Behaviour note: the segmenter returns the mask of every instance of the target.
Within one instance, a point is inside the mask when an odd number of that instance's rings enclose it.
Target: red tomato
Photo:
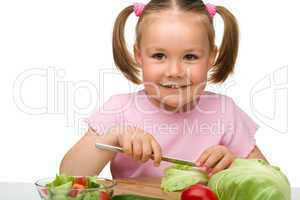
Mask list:
[[[46,188],[41,188],[40,191],[43,197],[47,197],[48,195],[48,189]]]
[[[84,186],[80,184],[74,183],[71,189],[71,191],[67,194],[71,197],[76,197],[78,194],[79,193],[86,188],[84,187],[86,186]]]
[[[195,184],[184,190],[181,195],[181,200],[218,200],[218,199],[214,192],[208,187],[204,185],[200,184]]]
[[[108,194],[105,192],[100,192],[99,195],[99,200],[110,200],[110,198],[109,194]]]
[[[87,185],[87,178],[83,176],[79,176],[75,177],[74,183],[75,183],[85,186]]]

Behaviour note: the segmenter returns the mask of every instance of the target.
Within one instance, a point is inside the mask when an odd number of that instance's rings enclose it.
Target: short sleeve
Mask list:
[[[221,140],[221,144],[228,147],[237,157],[247,158],[256,145],[255,134],[258,128],[259,128],[257,124],[240,108],[239,108],[231,98],[228,98],[228,102],[226,103],[228,110],[226,122],[227,122],[227,127],[223,136]]]
[[[120,117],[122,114],[122,110],[118,108],[118,104],[116,98],[112,95],[101,107],[93,111],[89,117],[84,119],[85,123],[87,123],[88,127],[95,131],[96,133],[100,135],[104,134],[112,127],[120,123]]]

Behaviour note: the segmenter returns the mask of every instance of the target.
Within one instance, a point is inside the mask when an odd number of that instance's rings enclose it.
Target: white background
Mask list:
[[[111,45],[112,29],[114,21],[120,10],[134,2],[121,0],[100,1],[54,0],[49,1],[33,0],[0,1],[0,90],[1,94],[0,115],[1,130],[0,147],[0,182],[10,181],[31,182],[44,177],[54,176],[58,171],[59,164],[64,154],[84,134],[85,126],[81,120],[111,95],[116,93],[132,91],[133,87],[120,75],[115,74]],[[240,24],[241,36],[241,45],[235,74],[222,86],[212,86],[208,88],[233,97],[237,104],[251,116],[260,126],[256,136],[257,143],[271,163],[279,166],[288,176],[293,186],[300,186],[299,164],[300,140],[298,125],[299,101],[299,65],[297,52],[299,48],[299,27],[295,21],[298,14],[296,5],[281,1],[268,0],[236,1],[215,0],[210,2],[228,7],[236,16]],[[132,46],[134,26],[138,19],[131,15],[126,29],[128,45]],[[222,30],[222,22],[218,16],[215,20],[219,43]],[[100,176],[111,177],[107,166]]]

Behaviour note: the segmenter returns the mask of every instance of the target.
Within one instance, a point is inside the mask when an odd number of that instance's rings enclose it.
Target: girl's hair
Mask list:
[[[217,12],[222,18],[224,22],[224,30],[222,42],[218,52],[218,54],[213,67],[210,72],[209,81],[213,83],[223,83],[233,71],[237,56],[239,43],[239,31],[237,21],[231,12],[224,7],[220,6],[216,6]],[[215,46],[215,33],[213,25],[213,20],[206,9],[206,7],[202,0],[151,0],[145,7],[142,14],[139,18],[135,31],[136,31],[136,40],[135,44],[139,46],[141,39],[141,32],[140,27],[143,20],[147,15],[164,10],[175,9],[179,9],[183,11],[197,13],[204,16],[203,23],[207,29],[210,47],[211,52]],[[134,10],[134,6],[128,6],[120,12],[114,24],[113,37],[113,55],[115,63],[127,79],[137,84],[143,83],[140,77],[140,69],[135,61],[135,60],[128,50],[124,36],[124,31],[126,22],[129,16]]]

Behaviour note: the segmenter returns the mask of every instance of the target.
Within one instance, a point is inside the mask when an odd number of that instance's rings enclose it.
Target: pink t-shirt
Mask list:
[[[86,119],[89,127],[93,129],[99,134],[105,134],[110,127],[117,125],[128,125],[138,127],[153,135],[154,137],[161,146],[163,155],[192,161],[196,161],[204,151],[208,147],[219,144],[228,147],[236,156],[244,158],[252,151],[255,145],[255,133],[258,127],[256,123],[244,112],[238,107],[230,97],[206,91],[201,94],[196,106],[191,111],[180,113],[174,113],[163,109],[156,106],[151,102],[143,89],[135,92],[124,94],[114,95],[98,109],[92,113],[90,117]],[[161,162],[160,167],[154,167],[152,159],[143,164],[133,160],[128,156],[118,153],[111,163],[111,170],[113,178],[123,178],[147,176],[155,177],[163,175],[163,170],[171,163]]]

